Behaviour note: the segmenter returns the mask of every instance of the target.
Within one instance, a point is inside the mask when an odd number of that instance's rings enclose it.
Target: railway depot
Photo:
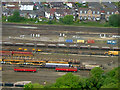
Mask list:
[[[104,38],[100,38],[101,31],[103,31],[107,34],[110,35],[117,35],[116,28],[115,29],[111,28],[105,29],[107,28],[95,28],[77,27],[71,27],[71,28],[63,26],[57,26],[59,27],[53,26],[37,26],[31,25],[31,27],[38,27],[36,28],[20,28],[22,26],[27,26],[27,25],[17,25],[14,28],[14,24],[3,24],[3,29],[4,29],[2,33],[3,35],[3,41],[4,42],[0,43],[3,46],[1,51],[0,52],[1,53],[0,57],[1,57],[0,61],[3,67],[1,68],[4,83],[5,82],[16,82],[21,80],[22,81],[26,80],[27,81],[37,82],[43,84],[44,81],[51,83],[55,82],[56,78],[57,78],[65,74],[69,71],[76,75],[82,76],[83,77],[87,77],[89,76],[89,72],[92,68],[96,67],[100,67],[105,71],[107,71],[117,66],[118,64],[117,60],[118,62],[119,52],[120,48],[118,48],[118,43],[117,38],[110,38],[108,37]],[[117,44],[111,45],[113,44],[107,44],[108,39],[109,40],[116,40]],[[40,37],[31,37],[29,36],[34,33],[35,34],[40,34]],[[61,33],[65,33],[65,36],[60,36],[59,34]],[[30,70],[34,71],[35,69],[35,73],[29,72]],[[21,38],[20,35],[25,35],[25,36]],[[78,33],[78,32],[83,32],[79,34]],[[91,37],[93,39],[88,39]],[[19,28],[17,28],[17,26],[19,26]],[[72,29],[74,28],[74,32]],[[14,71],[19,70],[16,72]],[[107,30],[110,29],[110,31]],[[73,72],[75,71],[76,73]],[[13,78],[16,77],[15,79]],[[29,78],[24,78],[27,77]],[[39,80],[37,79],[40,78]]]

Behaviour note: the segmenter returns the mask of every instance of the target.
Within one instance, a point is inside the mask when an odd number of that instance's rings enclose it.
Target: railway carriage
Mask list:
[[[69,48],[72,49],[78,49],[78,45],[74,44],[75,45],[69,45]]]
[[[2,44],[6,46],[14,46],[14,44],[10,42],[3,42]]]
[[[58,44],[56,45],[60,48],[67,48],[67,45],[63,44]]]
[[[90,49],[97,50],[99,50],[99,47],[97,46],[91,46]]]
[[[110,47],[101,47],[101,50],[110,50]]]
[[[89,49],[89,47],[87,46],[80,46],[80,49]]]
[[[46,45],[44,44],[40,44],[40,43],[35,46],[40,47],[46,47]]]
[[[48,44],[48,47],[52,48],[56,48],[57,47],[56,44]]]
[[[15,46],[24,46],[24,43],[15,43]]]
[[[46,63],[45,66],[46,68],[50,68],[61,67],[70,67],[70,64],[65,64],[53,63]]]
[[[34,43],[25,43],[25,46],[34,46]]]

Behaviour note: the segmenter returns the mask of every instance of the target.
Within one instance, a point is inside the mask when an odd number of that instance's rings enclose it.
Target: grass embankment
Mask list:
[[[75,22],[72,24],[64,24],[59,22],[55,22],[50,24],[47,22],[39,22],[35,23],[35,21],[30,21],[16,22],[11,22],[1,21],[4,23],[11,23],[20,24],[24,24],[37,25],[57,25],[70,26],[75,26],[88,27],[106,27],[107,28],[108,27],[113,28],[117,28],[119,27],[114,27],[109,25],[107,22],[103,23],[94,21],[82,22],[84,21],[77,23],[79,22]]]

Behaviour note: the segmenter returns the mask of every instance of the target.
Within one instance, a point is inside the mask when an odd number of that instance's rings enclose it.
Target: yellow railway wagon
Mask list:
[[[26,62],[37,62],[46,63],[46,61],[40,61],[30,60],[26,60]]]
[[[9,62],[14,61],[23,61],[24,63],[24,60],[14,60],[8,59],[4,59],[4,61],[11,61]]]
[[[26,63],[30,65],[43,65],[41,64],[46,63],[46,61],[38,61],[30,60],[26,60]]]
[[[64,64],[68,64],[68,62],[60,61],[48,61],[48,63],[59,63]]]
[[[120,51],[109,51],[107,52],[103,53],[106,55],[120,55]]]
[[[24,63],[24,60],[12,60],[6,59],[4,60],[6,64],[19,64],[17,65]]]

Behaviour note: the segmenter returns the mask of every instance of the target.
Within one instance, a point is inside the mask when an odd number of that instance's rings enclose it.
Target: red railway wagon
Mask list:
[[[14,71],[19,72],[37,72],[36,68],[25,68],[17,67],[19,68],[14,68]]]
[[[12,53],[9,51],[0,51],[0,53]]]
[[[79,70],[77,68],[71,67],[68,68],[64,67],[65,68],[61,67],[56,67],[55,69],[56,71],[60,71],[73,72],[77,72]]]
[[[34,54],[31,52],[25,52],[13,51],[0,51],[0,53],[5,53],[18,54]]]
[[[12,54],[34,54],[31,52],[22,52],[16,51],[12,51]]]

